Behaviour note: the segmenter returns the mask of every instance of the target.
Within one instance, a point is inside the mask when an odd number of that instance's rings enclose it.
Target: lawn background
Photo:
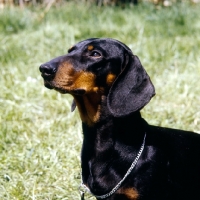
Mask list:
[[[82,139],[81,125],[77,111],[71,114],[70,110],[72,99],[69,95],[63,95],[45,88],[38,69],[40,64],[60,55],[66,54],[69,47],[81,40],[92,37],[109,37],[117,39],[127,44],[140,59],[156,88],[156,95],[142,111],[144,118],[151,124],[194,131],[200,133],[200,25],[200,5],[194,5],[187,3],[180,3],[168,8],[156,7],[149,3],[142,3],[136,6],[122,8],[118,7],[96,7],[90,4],[77,4],[69,2],[61,6],[54,6],[47,12],[41,7],[18,9],[20,8],[6,8],[0,11],[0,119],[0,199],[5,200],[72,200],[80,199],[78,191],[80,180],[80,151]]]

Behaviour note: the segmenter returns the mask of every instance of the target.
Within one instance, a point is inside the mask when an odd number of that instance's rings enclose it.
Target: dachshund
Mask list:
[[[155,94],[155,90],[150,78],[141,63],[138,57],[124,44],[117,40],[109,38],[92,38],[79,42],[68,50],[68,54],[55,58],[41,65],[39,69],[44,80],[44,84],[47,88],[55,90],[63,94],[71,94],[74,99],[72,105],[72,111],[77,107],[82,121],[83,141],[81,155],[82,180],[81,187],[82,199],[84,199],[84,193],[89,192],[98,199],[115,200],[196,200],[200,199],[200,135],[192,132],[150,125],[142,118],[140,111],[151,99]]]

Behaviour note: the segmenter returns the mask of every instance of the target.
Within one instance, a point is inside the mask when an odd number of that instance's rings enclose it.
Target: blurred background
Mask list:
[[[77,42],[92,37],[107,37],[119,40],[131,48],[134,54],[138,56],[149,75],[156,89],[156,95],[142,111],[142,116],[151,124],[168,127],[189,130],[200,134],[200,86],[200,4],[199,0],[92,0],[65,0],[0,0],[0,200],[63,200],[80,199],[78,188],[80,181],[80,155],[82,139],[81,122],[77,111],[70,112],[72,98],[68,95],[64,95],[44,87],[43,82],[38,69],[41,64],[57,56],[66,54],[68,49]],[[86,199],[94,199],[88,195]]]
[[[4,5],[9,5],[9,6],[13,5],[17,5],[21,7],[28,5],[32,5],[35,6],[39,4],[43,4],[50,5],[57,3],[63,3],[72,1],[78,3],[86,3],[95,4],[98,6],[104,6],[108,5],[117,6],[126,6],[131,4],[136,5],[141,2],[146,2],[144,1],[150,2],[156,5],[160,4],[164,6],[170,6],[175,3],[186,2],[190,1],[190,2],[195,4],[200,2],[199,0],[1,0],[2,7],[6,6]]]

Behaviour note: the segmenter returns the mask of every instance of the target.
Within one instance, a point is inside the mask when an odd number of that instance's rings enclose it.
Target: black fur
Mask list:
[[[83,122],[82,127],[84,136],[81,156],[82,164],[83,182],[90,188],[91,192],[97,195],[102,195],[110,192],[113,188],[124,176],[137,154],[142,143],[145,133],[146,139],[144,150],[136,166],[117,192],[105,199],[110,200],[184,200],[196,200],[200,199],[200,135],[191,132],[149,125],[140,115],[140,111],[150,100],[155,93],[154,88],[147,74],[138,59],[127,46],[118,41],[111,39],[99,39],[95,38],[80,42],[69,50],[69,54],[62,56],[40,66],[40,70],[45,81],[46,88],[55,89],[61,92],[67,92],[74,96],[73,110],[83,95],[87,95],[87,90],[83,88],[76,88],[72,90],[57,87],[55,77],[57,72],[63,63],[70,63],[76,72],[82,71],[91,73],[95,75],[95,85],[104,89],[101,94],[100,111],[99,119],[91,124]],[[116,78],[111,85],[106,84],[106,77],[109,73],[116,75]],[[92,45],[95,49],[87,50],[88,45]],[[94,56],[94,50],[98,52],[100,56]],[[80,115],[85,113],[79,109]]]

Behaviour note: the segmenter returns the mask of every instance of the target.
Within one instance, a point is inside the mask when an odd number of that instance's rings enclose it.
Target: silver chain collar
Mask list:
[[[79,187],[79,190],[81,195],[81,199],[84,199],[84,194],[87,192],[99,199],[104,199],[110,196],[116,192],[120,187],[124,181],[131,172],[136,165],[143,151],[145,145],[146,133],[145,133],[144,137],[143,142],[138,153],[136,157],[132,163],[130,167],[124,176],[121,180],[109,193],[102,195],[97,195],[93,194],[90,190],[83,182],[83,180],[81,183]]]

